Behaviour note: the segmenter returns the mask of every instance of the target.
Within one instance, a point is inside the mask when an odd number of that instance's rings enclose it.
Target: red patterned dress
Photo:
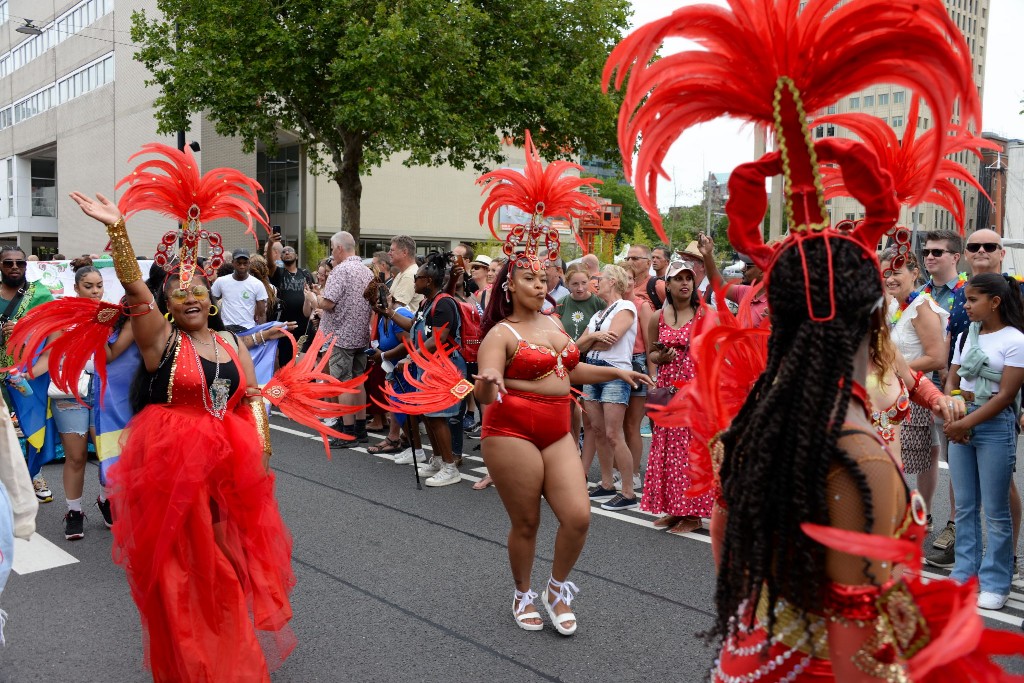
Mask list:
[[[713,495],[709,493],[696,497],[687,497],[686,492],[690,486],[690,479],[688,458],[692,433],[689,428],[665,428],[654,423],[653,436],[648,459],[641,509],[656,514],[709,518],[711,514]],[[666,346],[677,350],[675,360],[658,368],[657,387],[672,387],[681,382],[690,382],[695,376],[695,365],[689,350],[692,330],[697,320],[696,316],[680,328],[674,329],[666,324],[663,310],[659,315],[658,332],[658,341]]]

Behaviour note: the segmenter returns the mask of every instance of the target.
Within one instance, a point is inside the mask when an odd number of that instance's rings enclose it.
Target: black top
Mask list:
[[[302,313],[304,301],[304,290],[306,284],[313,284],[312,276],[304,268],[300,268],[293,274],[283,267],[278,267],[270,279],[271,284],[276,287],[278,299],[281,303],[279,319],[285,321],[297,321],[306,320]]]
[[[168,392],[175,352],[179,343],[180,332],[175,332],[158,368],[152,373],[146,370],[145,364],[141,363],[136,375],[131,397],[133,411],[138,412],[148,404],[167,404]],[[238,389],[242,380],[239,368],[222,346],[219,351],[221,359],[219,378],[228,381],[228,397],[232,397]],[[208,389],[215,378],[217,367],[216,362],[200,357]],[[183,350],[179,357],[178,364],[191,363],[195,360],[186,356],[191,353]]]

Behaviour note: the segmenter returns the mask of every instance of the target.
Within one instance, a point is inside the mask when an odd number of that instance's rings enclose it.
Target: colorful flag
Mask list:
[[[33,392],[31,396],[26,396],[12,386],[9,391],[13,408],[26,441],[26,456],[30,475],[34,477],[40,472],[43,465],[57,458],[57,446],[59,442],[59,434],[53,419],[47,392],[49,385],[49,373],[44,374],[29,381]]]

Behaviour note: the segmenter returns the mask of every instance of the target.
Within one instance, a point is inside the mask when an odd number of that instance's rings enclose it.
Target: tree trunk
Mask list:
[[[339,157],[336,153],[334,157],[336,169],[333,177],[340,190],[342,230],[348,231],[356,241],[357,253],[358,253],[361,228],[361,199],[362,187],[360,173],[363,156],[364,135],[357,133],[347,133],[343,135],[344,149]]]

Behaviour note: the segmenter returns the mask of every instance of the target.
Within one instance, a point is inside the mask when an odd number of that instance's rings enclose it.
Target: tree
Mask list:
[[[159,132],[187,129],[190,113],[205,111],[220,135],[239,136],[247,153],[260,141],[273,150],[279,129],[294,131],[306,147],[314,173],[328,173],[341,189],[343,227],[358,238],[360,224],[361,175],[396,154],[406,153],[405,165],[473,165],[478,171],[502,161],[502,140],[521,141],[528,127],[545,157],[567,156],[583,148],[594,155],[616,155],[615,130],[617,99],[601,94],[601,71],[609,52],[628,25],[629,0],[397,0],[390,2],[347,0],[158,0],[159,19],[133,12],[132,38],[143,46],[136,56],[150,71],[163,92],[156,100]]]
[[[644,243],[652,246],[660,242],[646,213],[638,202],[634,188],[626,183],[621,175],[614,180],[608,180],[598,187],[601,196],[611,200],[611,203],[623,206],[620,218],[620,228],[617,241],[620,245],[624,242],[639,243],[639,236],[643,235]]]

